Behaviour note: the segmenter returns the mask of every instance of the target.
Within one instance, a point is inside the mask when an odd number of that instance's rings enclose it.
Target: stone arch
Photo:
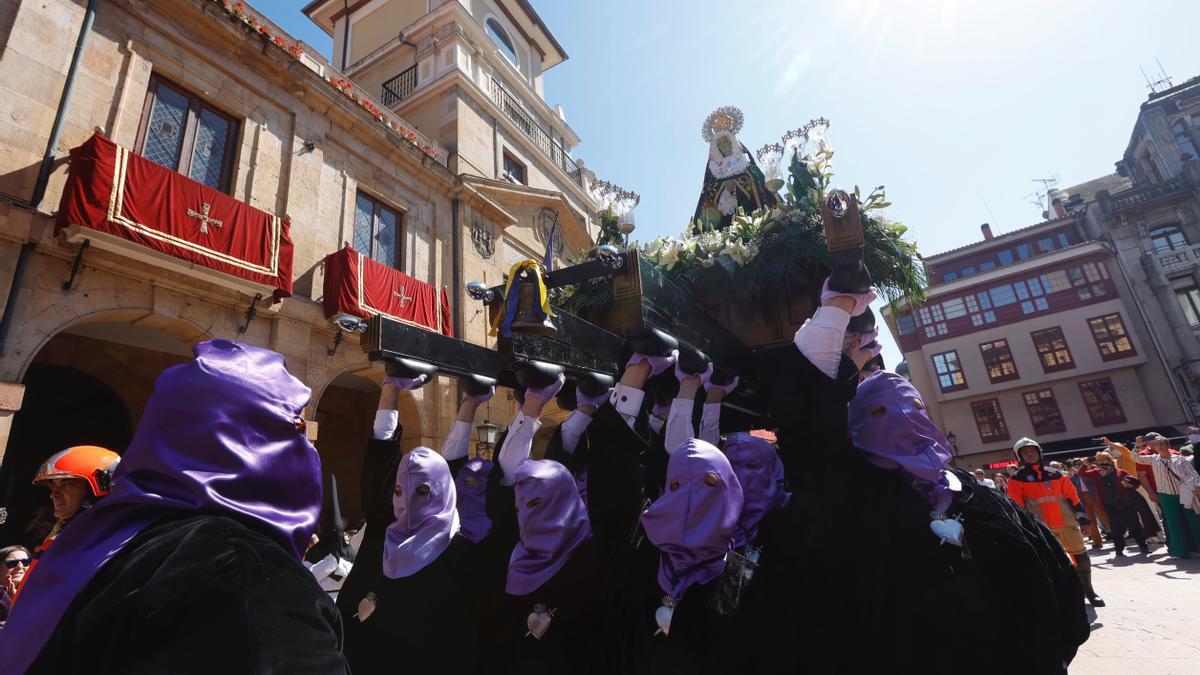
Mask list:
[[[337,476],[341,511],[351,527],[356,526],[362,516],[360,483],[365,447],[371,435],[384,371],[382,367],[363,358],[332,372],[326,372],[319,392],[314,388],[314,398],[310,404],[311,416],[317,423],[318,435],[315,445],[321,458],[323,474]],[[412,393],[402,391],[396,404],[403,433],[399,447],[406,451],[420,444],[425,430],[419,410],[419,403]]]

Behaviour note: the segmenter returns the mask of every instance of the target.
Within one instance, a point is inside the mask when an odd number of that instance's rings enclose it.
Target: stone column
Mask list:
[[[3,462],[14,416],[21,408],[25,386],[19,383],[0,382],[0,465]]]

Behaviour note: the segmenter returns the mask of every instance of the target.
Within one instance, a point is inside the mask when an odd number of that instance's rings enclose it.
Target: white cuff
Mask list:
[[[570,415],[561,425],[563,446],[564,451],[570,454],[573,454],[583,433],[592,421],[592,417],[580,410],[575,410]]]
[[[462,458],[468,455],[469,444],[471,436],[471,426],[467,421],[456,420],[445,441],[442,451],[443,458],[448,462]]]
[[[619,414],[625,419],[631,429],[643,404],[645,392],[630,386],[618,383],[610,395],[610,401]]]
[[[664,446],[667,453],[672,455],[682,444],[696,437],[692,421],[692,413],[694,406],[694,401],[687,399],[677,399],[672,402],[666,423],[666,432],[664,440]]]
[[[503,472],[503,485],[512,485],[517,468],[530,457],[533,436],[540,428],[542,424],[539,420],[527,417],[521,411],[509,426],[508,433],[497,456],[497,461]]]
[[[717,447],[720,445],[720,421],[721,403],[704,403],[700,427],[699,438]]]
[[[823,305],[796,331],[794,342],[801,353],[823,373],[832,378],[836,378],[842,352],[846,329],[850,318],[850,314],[836,307]]]
[[[394,436],[395,432],[399,425],[397,410],[377,410],[373,426],[373,438],[379,440],[389,440]]]

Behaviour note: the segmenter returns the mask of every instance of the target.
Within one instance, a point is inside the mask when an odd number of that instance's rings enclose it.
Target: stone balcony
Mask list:
[[[1200,265],[1200,245],[1193,245],[1164,252],[1153,254],[1154,259],[1164,274],[1169,277],[1194,270]]]

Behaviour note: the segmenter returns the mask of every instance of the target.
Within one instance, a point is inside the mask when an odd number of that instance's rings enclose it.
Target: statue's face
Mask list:
[[[732,143],[730,137],[720,137],[717,141],[717,148],[722,155],[726,157],[731,156],[733,153]]]

